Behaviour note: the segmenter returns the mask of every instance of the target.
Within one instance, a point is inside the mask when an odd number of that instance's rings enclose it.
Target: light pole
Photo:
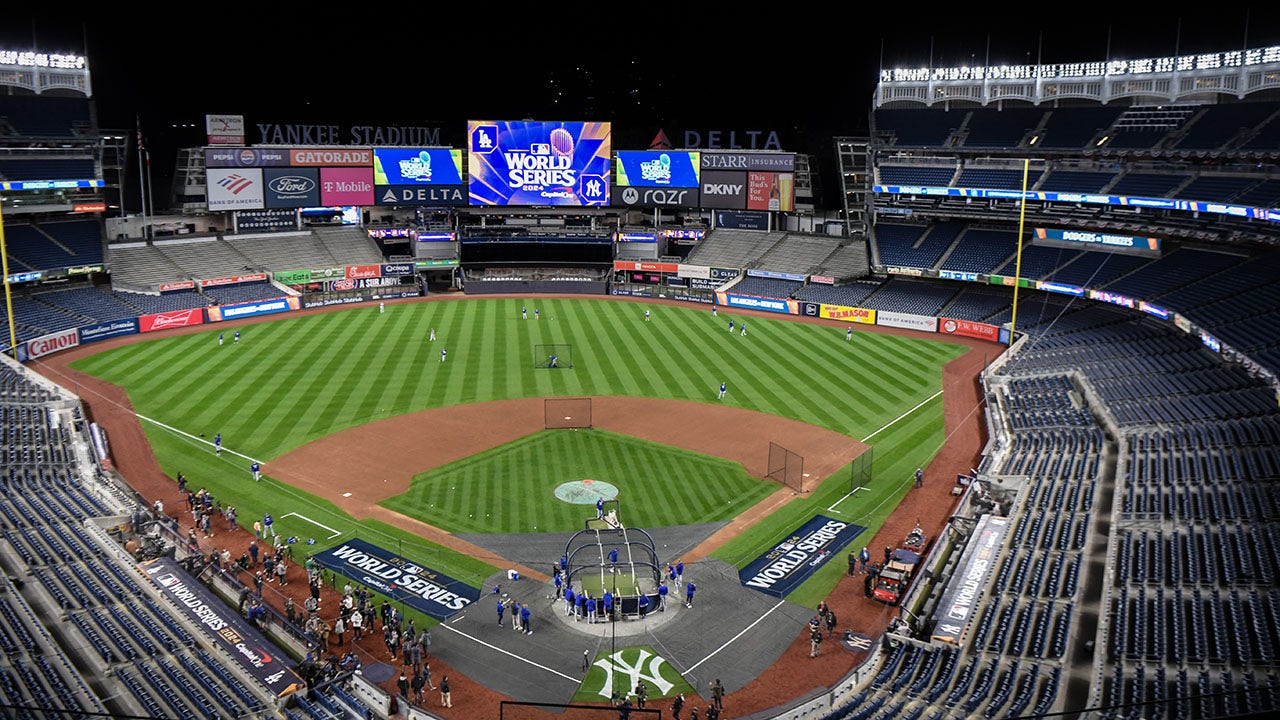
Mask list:
[[[0,279],[3,283],[9,334],[9,350],[14,359],[18,360],[18,351],[16,337],[16,327],[13,312],[7,258],[7,248],[5,244],[3,217],[3,198],[0,196]]]

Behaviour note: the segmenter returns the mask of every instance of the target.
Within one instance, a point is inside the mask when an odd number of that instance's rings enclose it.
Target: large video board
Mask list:
[[[466,190],[463,179],[463,150],[448,148],[374,148],[374,180],[377,205],[432,206],[466,205]]]
[[[470,205],[551,205],[596,206],[608,205],[612,155],[610,122],[477,121],[468,121],[468,192]]]
[[[697,188],[699,183],[699,153],[680,151],[621,151],[617,152],[617,186],[622,187],[656,187]]]
[[[462,185],[462,153],[461,149],[437,148],[374,148],[374,181],[376,185]]]

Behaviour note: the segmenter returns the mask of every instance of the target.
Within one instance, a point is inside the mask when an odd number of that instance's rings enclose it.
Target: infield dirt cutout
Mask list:
[[[469,404],[412,413],[357,426],[323,437],[273,459],[270,464],[271,477],[324,497],[334,497],[334,488],[354,488],[351,495],[335,502],[357,518],[367,515],[366,506],[406,492],[416,475],[544,430],[543,397]],[[806,475],[825,479],[858,456],[867,447],[853,438],[809,424],[754,411],[701,402],[623,397],[593,397],[593,427],[742,463],[749,475],[762,478],[767,474],[768,442],[775,442],[804,457]]]
[[[543,397],[476,403],[417,412],[377,421],[328,435],[275,458],[270,464],[270,475],[284,483],[332,500],[356,519],[373,518],[481,557],[488,555],[441,530],[378,505],[383,500],[407,492],[414,476],[546,429]],[[867,446],[851,437],[807,423],[744,409],[702,402],[625,397],[593,397],[593,427],[741,463],[750,475],[763,478],[767,473],[768,443],[775,442],[804,457],[806,475],[824,480],[857,457]],[[791,489],[780,485],[778,491],[733,520],[730,537],[796,496]],[[334,488],[353,489],[349,495],[334,493]],[[530,569],[530,577],[542,577]]]

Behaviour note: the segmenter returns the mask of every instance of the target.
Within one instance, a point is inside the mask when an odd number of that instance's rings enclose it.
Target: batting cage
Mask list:
[[[572,344],[536,344],[533,350],[533,366],[537,369],[572,369],[573,363]]]
[[[617,513],[617,505],[615,500],[606,515],[610,522],[601,524],[596,518],[588,519],[585,529],[574,534],[566,543],[567,583],[577,593],[601,599],[608,590],[614,599],[613,618],[638,617],[641,613],[639,599],[643,594],[647,599],[647,612],[657,611],[659,599],[657,593],[662,575],[654,539],[643,529],[626,527]],[[598,611],[603,620],[605,612],[602,606]]]
[[[804,457],[777,443],[770,441],[768,452],[767,477],[789,487],[798,493],[805,492],[803,465]]]
[[[545,398],[544,403],[544,429],[567,429],[592,428],[592,400],[589,396],[578,398]]]

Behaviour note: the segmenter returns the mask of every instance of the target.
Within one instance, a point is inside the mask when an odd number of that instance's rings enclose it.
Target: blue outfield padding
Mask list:
[[[743,586],[781,598],[787,595],[806,580],[826,562],[847,546],[867,528],[816,514],[813,518],[751,563],[738,572]]]

